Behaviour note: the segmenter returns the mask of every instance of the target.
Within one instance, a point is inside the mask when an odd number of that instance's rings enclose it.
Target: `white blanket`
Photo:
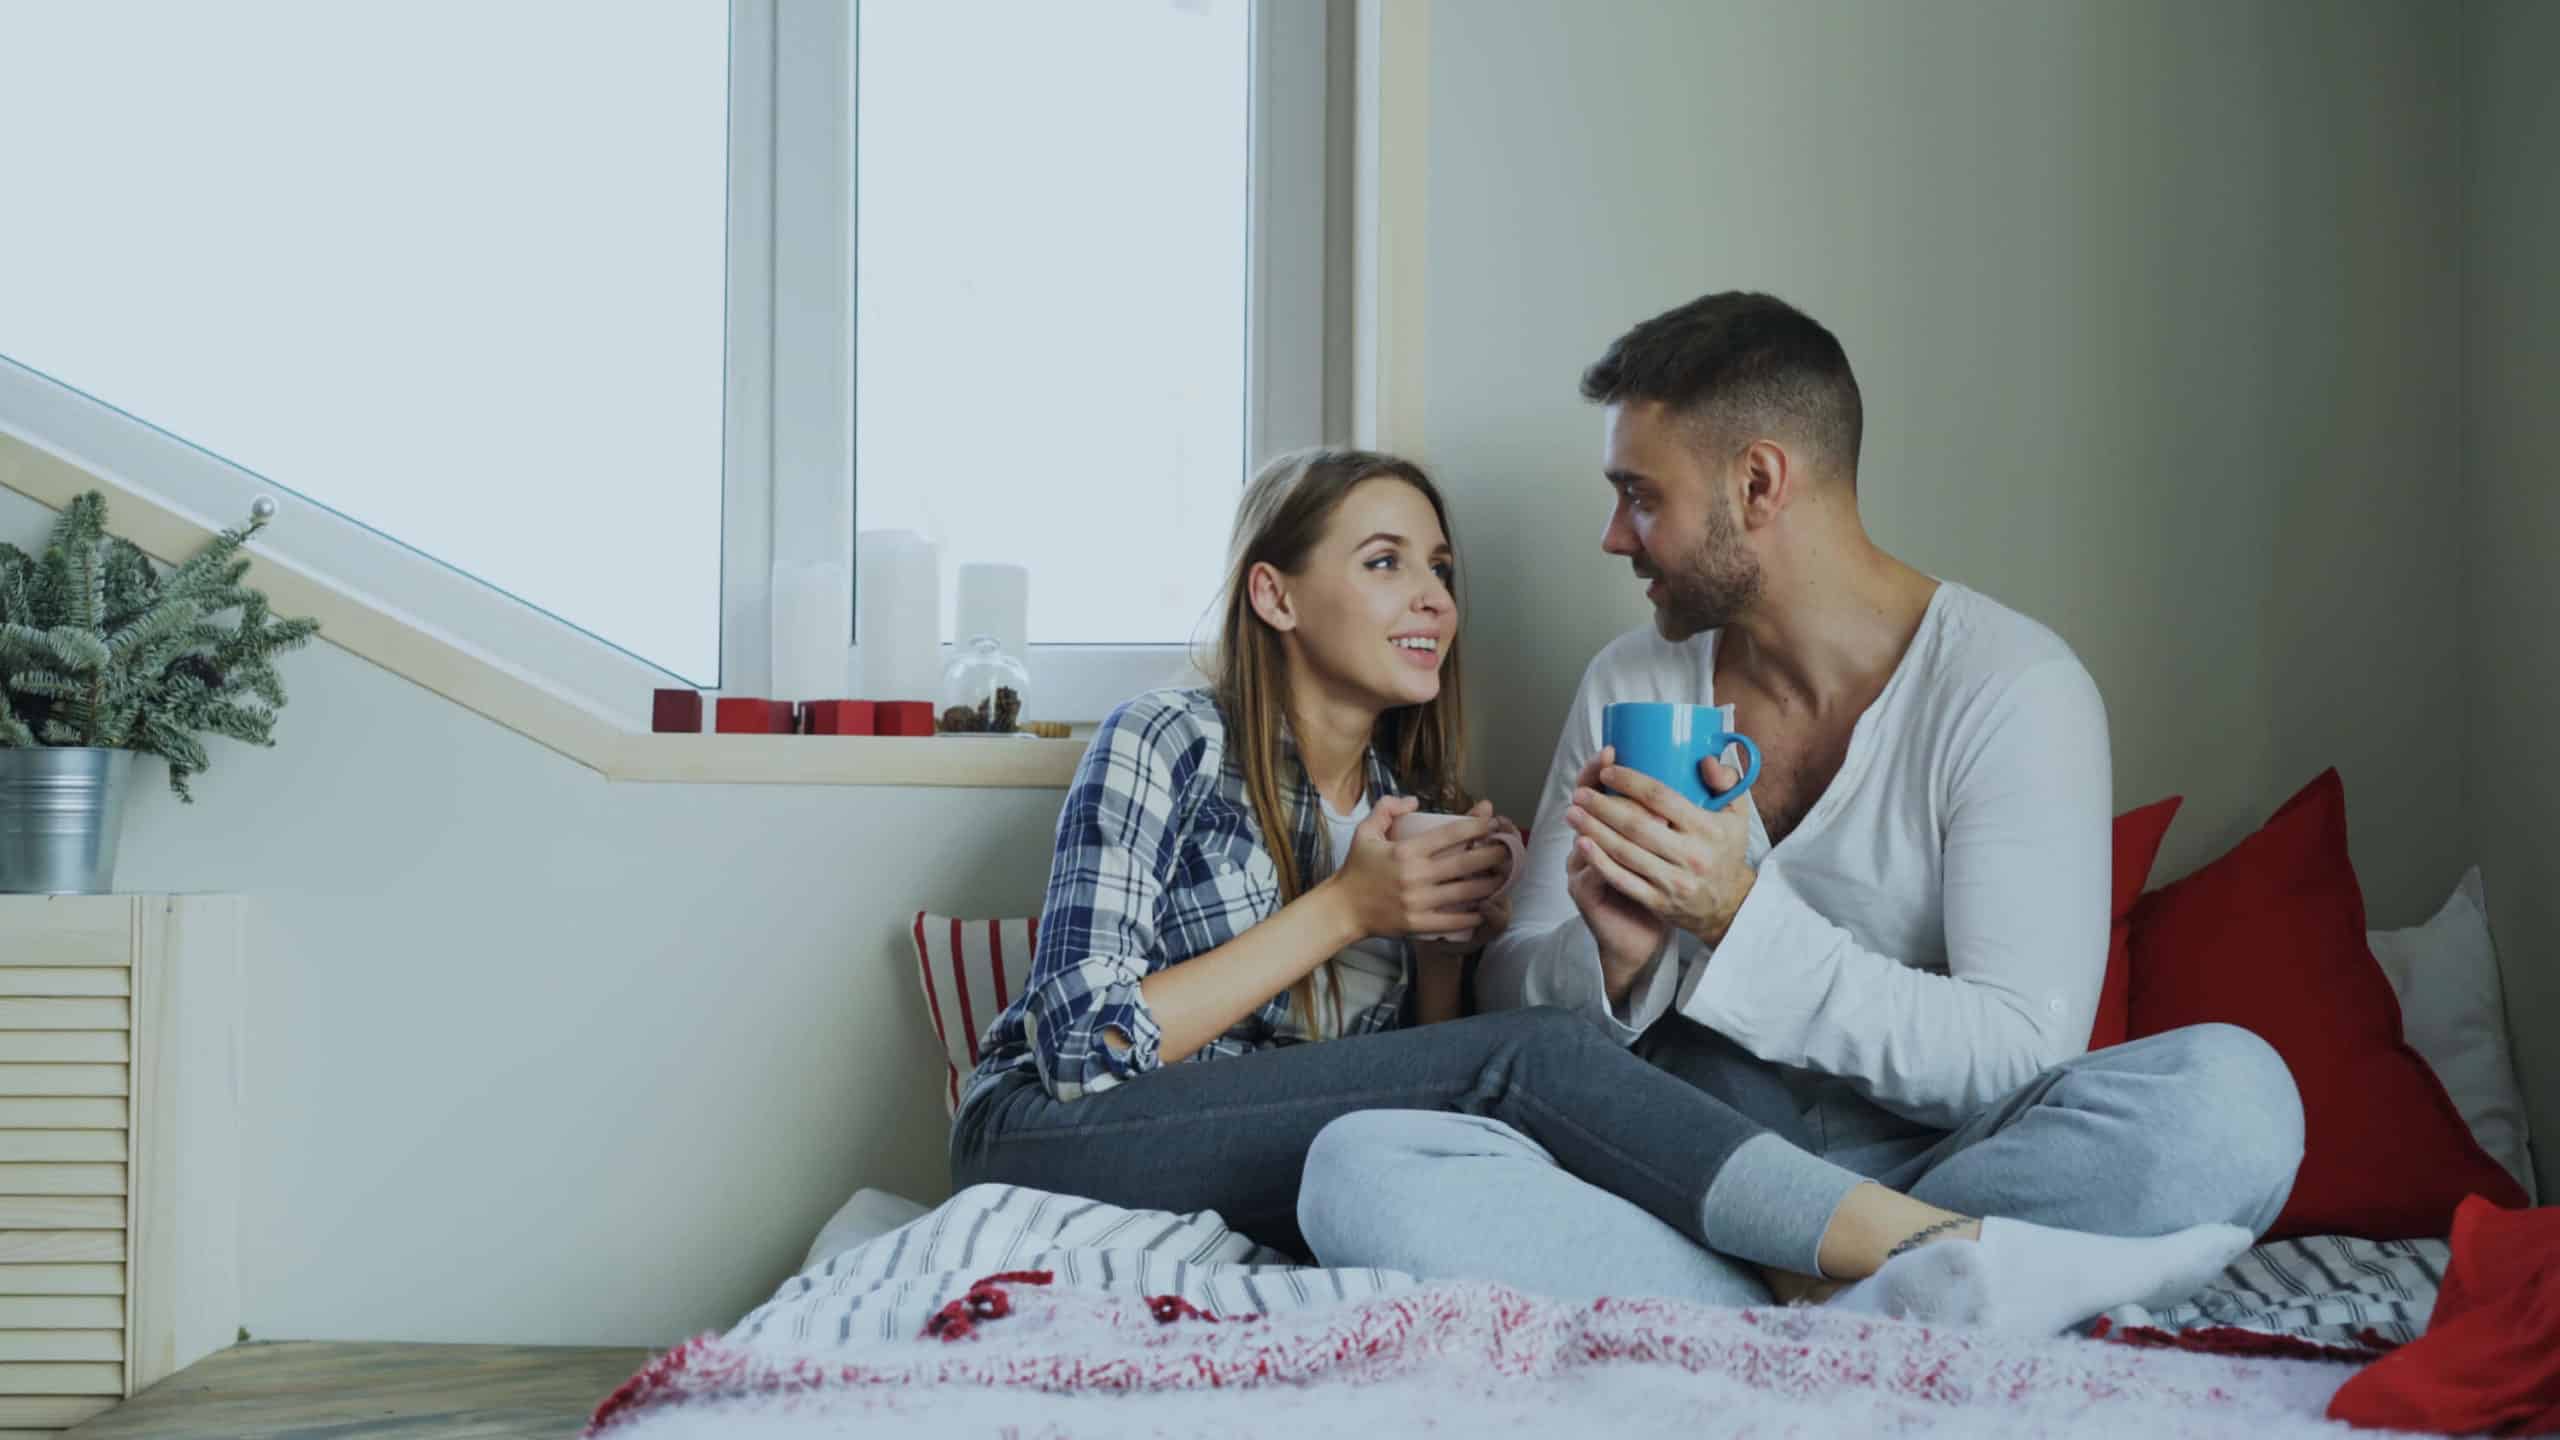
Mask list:
[[[1213,1314],[1261,1314],[1411,1289],[1413,1278],[1390,1271],[1302,1268],[1228,1228],[1215,1212],[1186,1215],[1124,1209],[1095,1201],[1010,1185],[979,1185],[894,1231],[806,1268],[730,1331],[731,1341],[822,1348],[913,1339],[936,1311],[984,1275],[1028,1269],[1054,1270],[1061,1285],[1130,1298],[1174,1294]]]
[[[2015,1339],[1807,1309],[1723,1309],[1644,1299],[1568,1305],[1482,1284],[1421,1284],[1385,1272],[1300,1270],[1281,1265],[1210,1217],[1133,1212],[1042,1192],[978,1186],[911,1224],[813,1267],[722,1337],[702,1336],[653,1363],[599,1410],[599,1432],[616,1437],[867,1435],[1303,1435],[1313,1433],[1653,1434],[2125,1434],[2264,1440],[2343,1432],[2320,1415],[2349,1368],[2331,1363],[2199,1355],[2068,1339]]]

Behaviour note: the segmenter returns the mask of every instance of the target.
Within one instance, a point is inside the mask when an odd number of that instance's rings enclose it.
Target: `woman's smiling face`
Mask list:
[[[1381,710],[1430,702],[1440,694],[1442,668],[1455,642],[1458,624],[1452,551],[1434,507],[1422,491],[1398,477],[1376,476],[1353,487],[1336,507],[1300,574],[1280,578],[1290,624],[1283,625],[1309,678],[1338,698],[1371,701]]]

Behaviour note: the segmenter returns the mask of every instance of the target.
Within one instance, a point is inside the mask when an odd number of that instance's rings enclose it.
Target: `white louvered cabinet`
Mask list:
[[[73,1426],[234,1340],[238,1323],[239,1036],[245,900],[235,895],[0,896],[0,1440]]]

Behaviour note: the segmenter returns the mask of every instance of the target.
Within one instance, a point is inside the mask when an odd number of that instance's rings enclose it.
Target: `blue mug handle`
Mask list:
[[[1761,770],[1761,756],[1755,743],[1746,736],[1728,732],[1720,732],[1711,739],[1709,754],[1720,756],[1728,745],[1738,745],[1744,750],[1745,762],[1744,773],[1738,783],[1722,793],[1711,793],[1703,806],[1712,812],[1724,809],[1750,789]]]

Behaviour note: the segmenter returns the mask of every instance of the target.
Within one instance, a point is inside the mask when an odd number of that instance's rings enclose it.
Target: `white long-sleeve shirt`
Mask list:
[[[1965,587],[1941,583],[1901,663],[1855,726],[1842,768],[1794,831],[1775,847],[1746,796],[1755,882],[1722,942],[1712,948],[1677,929],[1619,1010],[1607,1002],[1595,942],[1566,891],[1565,862],[1574,835],[1563,819],[1575,776],[1599,747],[1604,706],[1631,700],[1713,703],[1715,631],[1674,644],[1648,628],[1619,637],[1590,664],[1575,698],[1542,797],[1511,929],[1487,951],[1478,991],[1488,1009],[1552,1003],[1586,1012],[1628,1042],[1673,1007],[1792,1075],[1828,1150],[1957,1124],[2084,1047],[2103,978],[2109,931],[2111,769],[2104,706],[2093,682],[2064,642],[2037,623]]]

